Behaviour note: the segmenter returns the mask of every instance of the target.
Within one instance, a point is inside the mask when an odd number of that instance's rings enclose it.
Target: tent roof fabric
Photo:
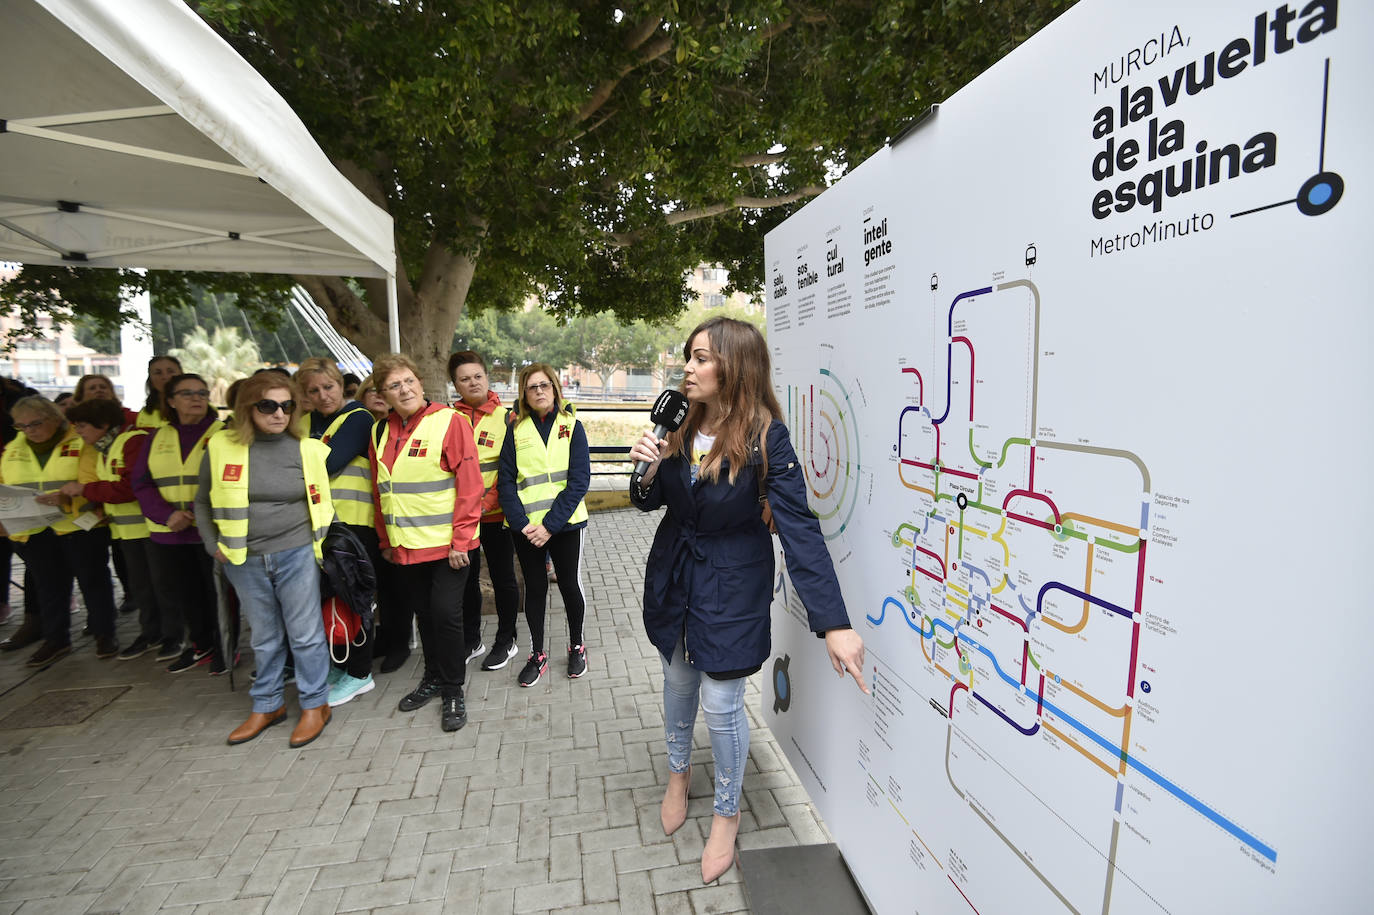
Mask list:
[[[24,263],[384,277],[395,268],[392,220],[336,170],[294,113],[269,84],[180,0],[0,0],[4,24],[0,39],[0,259]]]

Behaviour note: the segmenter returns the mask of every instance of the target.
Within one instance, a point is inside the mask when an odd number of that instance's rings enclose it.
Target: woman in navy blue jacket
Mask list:
[[[774,570],[772,541],[761,515],[759,474],[766,468],[765,487],[794,588],[807,609],[811,630],[824,637],[833,668],[841,675],[850,674],[864,692],[862,639],[852,630],[822,533],[807,503],[804,477],[772,389],[767,346],[761,334],[748,323],[716,316],[697,326],[686,345],[683,391],[691,406],[682,428],[661,441],[648,433],[631,447],[631,459],[651,464],[640,483],[630,485],[632,501],[645,512],[667,505],[647,561],[643,616],[649,637],[662,656],[665,675],[664,716],[670,775],[660,813],[665,834],[673,834],[686,820],[693,727],[699,703],[710,731],[715,770],[713,820],[702,858],[702,882],[711,883],[732,866],[739,823],[739,801],[750,736],[743,703],[746,678],[759,670],[770,654],[770,610]]]

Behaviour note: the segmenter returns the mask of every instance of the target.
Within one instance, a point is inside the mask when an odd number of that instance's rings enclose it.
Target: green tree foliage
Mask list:
[[[598,374],[603,385],[609,385],[611,377],[617,370],[636,368],[658,369],[662,363],[665,350],[672,348],[679,333],[673,324],[650,324],[642,320],[623,324],[613,313],[599,313],[573,322],[570,335],[576,342],[576,352],[572,361]]]
[[[761,288],[763,233],[879,147],[908,120],[949,95],[1047,22],[1073,0],[741,0],[713,3],[696,0],[474,0],[465,3],[337,0],[187,0],[285,96],[344,174],[396,220],[402,346],[420,362],[428,385],[441,380],[448,346],[465,306],[517,309],[534,293],[561,319],[610,311],[623,320],[671,320],[688,300],[683,276],[697,263],[722,263],[745,291]],[[384,284],[296,276],[343,333],[370,354],[386,348]]]

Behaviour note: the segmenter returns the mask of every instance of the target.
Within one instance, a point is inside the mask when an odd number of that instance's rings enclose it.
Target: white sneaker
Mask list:
[[[471,661],[485,653],[487,649],[483,641],[479,641],[469,652],[466,659],[465,664]]]

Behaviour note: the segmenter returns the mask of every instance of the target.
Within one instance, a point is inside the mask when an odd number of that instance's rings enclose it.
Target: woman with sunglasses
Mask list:
[[[330,664],[321,613],[319,566],[323,540],[334,515],[327,470],[328,446],[304,436],[297,420],[298,393],[294,382],[273,372],[251,376],[238,390],[229,427],[210,438],[199,474],[195,518],[206,553],[217,561],[235,590],[249,625],[258,674],[250,689],[253,713],[226,738],[231,746],[249,741],[288,717],[284,702],[284,675],[288,643],[294,660],[301,715],[288,743],[301,748],[318,737],[330,720],[327,678]]]
[[[397,588],[418,620],[425,669],[418,687],[399,701],[400,711],[414,711],[436,698],[441,698],[441,729],[455,732],[468,721],[463,694],[466,660],[463,625],[463,595],[469,569],[469,553],[479,546],[478,532],[484,488],[471,423],[452,408],[426,399],[416,364],[406,355],[389,354],[374,361],[374,377],[392,411],[378,424],[369,444],[378,516],[377,528],[383,559],[393,564]]]
[[[156,656],[158,661],[172,660],[167,672],[176,673],[207,663],[213,676],[228,669],[219,646],[213,566],[197,530],[194,505],[199,470],[208,438],[223,427],[210,408],[210,389],[202,377],[195,374],[175,374],[165,383],[161,409],[165,424],[155,429],[133,469],[134,492],[148,524],[150,538],[149,565],[160,592],[162,612],[171,615],[162,631],[189,632],[190,642],[182,645],[180,638],[164,641]]]
[[[568,627],[567,677],[576,679],[586,674],[587,662],[583,630],[585,603],[580,577],[584,531],[588,518],[584,498],[590,484],[590,461],[586,435],[572,405],[563,401],[556,371],[546,364],[534,363],[520,371],[515,423],[502,445],[497,483],[499,500],[514,542],[525,585],[525,613],[531,636],[531,652],[517,680],[522,687],[533,687],[549,668],[545,640],[545,602],[548,584],[544,557],[551,559],[564,604]]]
[[[320,440],[329,449],[326,464],[338,520],[352,530],[362,543],[375,569],[382,566],[375,524],[375,510],[372,497],[372,476],[368,455],[369,436],[375,421],[366,408],[346,396],[343,376],[332,359],[311,357],[302,362],[294,378],[308,405],[309,438]],[[347,646],[347,655],[341,663],[335,657],[329,672],[329,705],[335,708],[376,687],[371,673],[376,631],[363,628],[358,638]],[[393,666],[384,663],[383,672],[395,671],[403,657]],[[361,613],[366,608],[353,608]]]

